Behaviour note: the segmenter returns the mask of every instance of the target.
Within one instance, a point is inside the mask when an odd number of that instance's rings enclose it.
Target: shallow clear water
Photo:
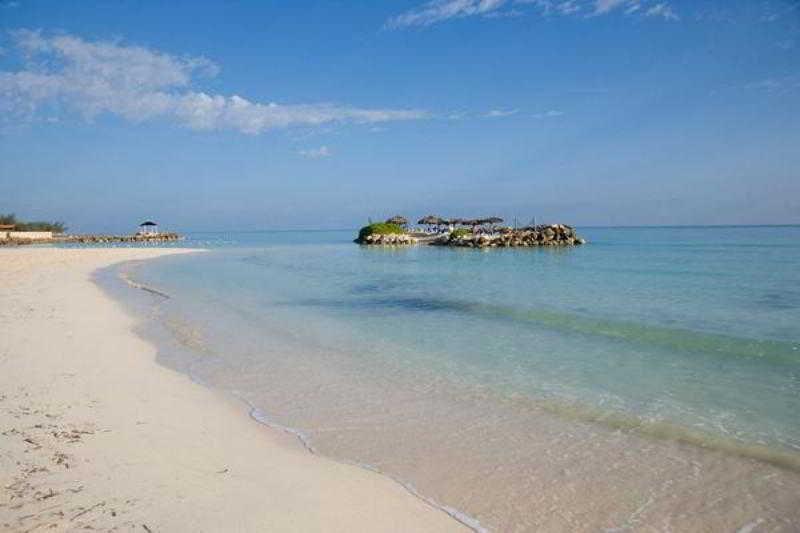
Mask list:
[[[133,269],[130,276],[173,296],[158,306],[158,322],[192,351],[162,355],[163,362],[188,372],[200,381],[233,392],[255,407],[265,420],[298,429],[316,450],[337,458],[371,465],[417,488],[420,493],[477,518],[486,527],[503,530],[655,528],[668,523],[695,490],[718,497],[701,512],[668,525],[743,527],[755,520],[778,528],[794,526],[800,483],[800,227],[719,227],[711,228],[588,228],[579,231],[591,244],[575,248],[460,250],[426,247],[382,249],[352,245],[352,232],[295,232],[192,235],[189,243],[209,247],[210,253],[162,259]],[[778,485],[751,480],[771,475]]]

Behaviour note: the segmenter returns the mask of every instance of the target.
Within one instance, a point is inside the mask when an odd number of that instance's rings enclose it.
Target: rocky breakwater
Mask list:
[[[180,234],[169,232],[164,233],[150,234],[118,235],[71,235],[58,239],[58,242],[90,244],[119,243],[132,243],[151,242],[156,243],[163,242],[176,241],[182,239]]]
[[[518,229],[502,228],[492,233],[477,233],[467,230],[456,230],[431,243],[433,245],[476,248],[499,247],[569,246],[585,244],[585,240],[579,237],[571,226],[560,224],[553,224],[549,225],[540,225]]]
[[[418,243],[418,238],[406,234],[371,234],[355,240],[358,244],[371,245],[397,246],[414,245]]]

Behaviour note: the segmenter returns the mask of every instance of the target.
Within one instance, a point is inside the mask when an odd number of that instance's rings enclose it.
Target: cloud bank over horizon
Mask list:
[[[49,35],[39,30],[20,29],[10,32],[14,48],[21,54],[23,68],[16,71],[0,71],[0,110],[8,120],[23,121],[30,120],[46,112],[50,115],[73,112],[88,120],[103,114],[113,114],[135,123],[156,119],[164,119],[195,130],[232,130],[247,134],[259,134],[269,130],[297,126],[313,126],[331,123],[358,123],[363,124],[424,119],[430,117],[426,111],[403,109],[371,109],[326,103],[296,104],[259,103],[234,94],[229,96],[195,90],[191,87],[197,78],[211,78],[219,73],[219,66],[204,57],[179,57],[141,46],[130,46],[108,41],[89,41],[70,34]]]

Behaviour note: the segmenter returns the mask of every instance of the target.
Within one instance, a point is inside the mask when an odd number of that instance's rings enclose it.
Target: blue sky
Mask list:
[[[217,229],[344,228],[391,215],[502,216],[590,225],[800,223],[800,3],[795,1],[563,0],[459,0],[371,2],[50,2],[0,0],[0,210],[29,218],[63,219],[75,231],[124,231],[145,217],[182,231]]]

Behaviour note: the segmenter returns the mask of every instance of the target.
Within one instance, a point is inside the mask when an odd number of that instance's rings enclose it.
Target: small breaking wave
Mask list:
[[[401,486],[409,493],[426,504],[445,513],[455,520],[477,533],[488,533],[488,530],[483,527],[478,520],[455,508],[440,504],[433,499],[420,493],[412,483],[406,482],[387,473],[372,465],[366,463],[336,459],[337,461],[356,466],[370,471],[390,479]],[[271,428],[287,433],[297,438],[306,450],[316,455],[320,455],[313,445],[309,436],[300,430],[275,422],[267,413],[255,406],[243,397],[236,395],[241,401],[250,407],[249,416],[259,423]]]
[[[133,280],[129,273],[125,271],[119,272],[119,277],[127,284],[131,287],[137,289],[153,294],[160,297],[164,299],[171,299],[170,295],[164,292],[154,288],[148,286]]]

